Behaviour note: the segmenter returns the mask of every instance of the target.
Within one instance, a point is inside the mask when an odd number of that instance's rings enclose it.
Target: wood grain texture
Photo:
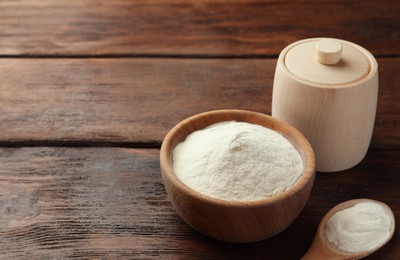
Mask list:
[[[103,141],[145,143],[160,142],[170,128],[183,119],[196,113],[219,108],[243,108],[268,112],[270,105],[274,61],[266,60],[254,60],[163,59],[7,59],[0,61],[0,118],[0,133],[2,141],[24,140]]]
[[[1,212],[0,225],[0,259],[43,259],[90,258],[114,259],[118,258],[141,259],[169,258],[190,259],[264,259],[270,255],[275,259],[299,259],[307,250],[311,243],[320,221],[325,213],[338,203],[351,199],[364,197],[379,200],[389,205],[393,210],[397,223],[400,223],[400,195],[397,190],[400,177],[399,151],[370,151],[364,161],[353,169],[341,173],[317,174],[315,184],[308,203],[299,217],[289,228],[273,238],[261,242],[249,244],[233,244],[218,242],[205,237],[192,230],[179,218],[167,196],[160,175],[158,149],[88,148],[36,147],[38,148],[0,148],[0,208]],[[387,245],[370,257],[370,259],[399,259],[399,229],[396,228],[394,237]]]
[[[400,6],[397,0],[379,1],[309,1],[169,0],[101,1],[87,0],[1,0],[0,8],[0,259],[298,259],[308,250],[322,216],[335,205],[346,200],[365,197],[382,201],[390,205],[400,224],[400,195],[398,191],[400,180],[400,119],[399,56]],[[376,122],[370,151],[359,165],[345,172],[317,175],[309,201],[299,218],[286,230],[273,238],[257,243],[236,245],[214,241],[199,234],[187,226],[173,209],[161,181],[158,149],[109,148],[104,146],[157,147],[168,131],[181,120],[199,112],[224,108],[246,109],[270,114],[272,85],[277,55],[288,44],[301,39],[321,36],[341,38],[361,45],[378,57],[380,86]],[[398,227],[390,243],[367,259],[400,259]],[[98,148],[87,148],[83,146],[103,146]]]
[[[157,146],[172,127],[183,119],[200,112],[217,109],[228,108],[245,109],[270,114],[273,78],[276,63],[276,59],[126,59],[0,59],[0,142],[6,146],[16,142],[47,143],[68,142],[118,144],[128,143],[143,144],[153,143]],[[371,147],[398,147],[400,140],[400,119],[397,114],[400,109],[400,92],[399,85],[395,79],[400,68],[399,59],[389,58],[378,59],[380,78],[380,84],[376,122]]]
[[[193,0],[189,1],[175,0],[166,1],[154,0],[138,0],[134,1],[116,0],[112,1],[76,0],[63,1],[41,0],[2,0],[0,4],[0,55],[115,55],[195,55],[218,56],[276,55],[288,44],[301,39],[326,36],[344,39],[357,43],[368,49],[375,55],[398,55],[400,42],[399,34],[400,28],[400,6],[396,0],[382,2],[373,0],[360,2],[343,0],[333,1],[277,1],[271,0],[267,1]]]

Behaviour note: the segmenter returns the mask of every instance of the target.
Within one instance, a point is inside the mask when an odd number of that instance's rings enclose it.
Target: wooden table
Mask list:
[[[62,259],[66,258],[141,259],[299,259],[309,247],[320,219],[334,205],[352,198],[372,198],[389,204],[400,224],[400,5],[398,1],[313,1],[155,0],[132,1],[122,0],[105,1],[77,0],[60,1],[46,0],[0,0],[0,259]],[[378,59],[380,78],[379,101],[375,128],[369,152],[360,164],[347,171],[327,174],[318,173],[309,202],[297,220],[286,230],[273,238],[257,243],[237,245],[215,241],[199,234],[187,226],[175,212],[167,196],[160,176],[159,149],[164,136],[179,121],[198,112],[224,108],[239,108],[270,114],[272,85],[276,61],[280,51],[293,41],[318,36],[337,37],[357,43],[371,51]],[[368,259],[400,259],[399,227],[393,239]]]

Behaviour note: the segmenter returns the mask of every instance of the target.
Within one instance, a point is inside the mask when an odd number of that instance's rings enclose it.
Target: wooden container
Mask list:
[[[310,144],[300,132],[288,124],[264,114],[241,110],[219,110],[202,113],[191,117],[178,124],[168,133],[163,142],[160,153],[160,162],[162,178],[167,192],[176,210],[186,223],[201,233],[217,240],[239,243],[259,241],[274,236],[289,226],[298,216],[308,200],[314,182],[315,172],[315,160],[313,151]],[[178,143],[182,142],[191,133],[218,122],[229,121],[234,120],[261,125],[278,132],[290,141],[299,153],[303,161],[304,169],[302,177],[289,189],[273,197],[255,201],[228,201],[207,196],[192,189],[183,183],[175,174],[173,170],[172,152]]]
[[[352,167],[363,159],[369,147],[375,119],[378,91],[378,65],[372,54],[365,49],[353,43],[343,40],[327,38],[314,38],[296,42],[286,47],[279,56],[276,68],[273,90],[272,107],[272,116],[287,122],[303,133],[312,145],[316,156],[316,170],[322,172],[331,172],[344,170]]]

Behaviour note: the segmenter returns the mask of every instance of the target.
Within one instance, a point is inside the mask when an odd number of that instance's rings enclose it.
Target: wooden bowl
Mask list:
[[[193,228],[202,234],[221,241],[241,243],[259,241],[274,236],[289,226],[298,216],[308,200],[314,182],[315,172],[315,160],[314,153],[308,141],[298,130],[286,123],[264,114],[242,110],[217,110],[199,114],[182,121],[169,132],[163,142],[160,153],[160,159],[161,173],[166,190],[172,201],[174,207],[183,220]],[[238,201],[230,201],[209,197],[190,188],[181,181],[175,174],[173,170],[172,152],[176,145],[184,140],[190,133],[218,122],[233,120],[246,122],[263,126],[278,132],[289,140],[300,154],[304,165],[304,171],[302,177],[290,188],[284,192],[273,197],[261,200],[244,202]]]

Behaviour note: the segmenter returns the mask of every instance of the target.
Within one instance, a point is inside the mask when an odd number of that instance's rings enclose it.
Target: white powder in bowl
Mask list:
[[[193,132],[181,143],[177,145],[173,152],[173,168],[176,174],[186,185],[203,194],[220,199],[238,201],[250,201],[259,200],[274,196],[286,190],[295,184],[303,174],[303,164],[300,155],[294,147],[285,137],[274,131],[263,126],[242,122],[228,121],[214,124],[204,129]]]
[[[366,251],[374,250],[380,247],[390,237],[391,219],[386,213],[383,207],[377,203],[369,202],[361,202],[350,208],[345,209],[336,213],[328,219],[325,229],[325,235],[327,239],[341,250],[346,252],[355,253]]]

